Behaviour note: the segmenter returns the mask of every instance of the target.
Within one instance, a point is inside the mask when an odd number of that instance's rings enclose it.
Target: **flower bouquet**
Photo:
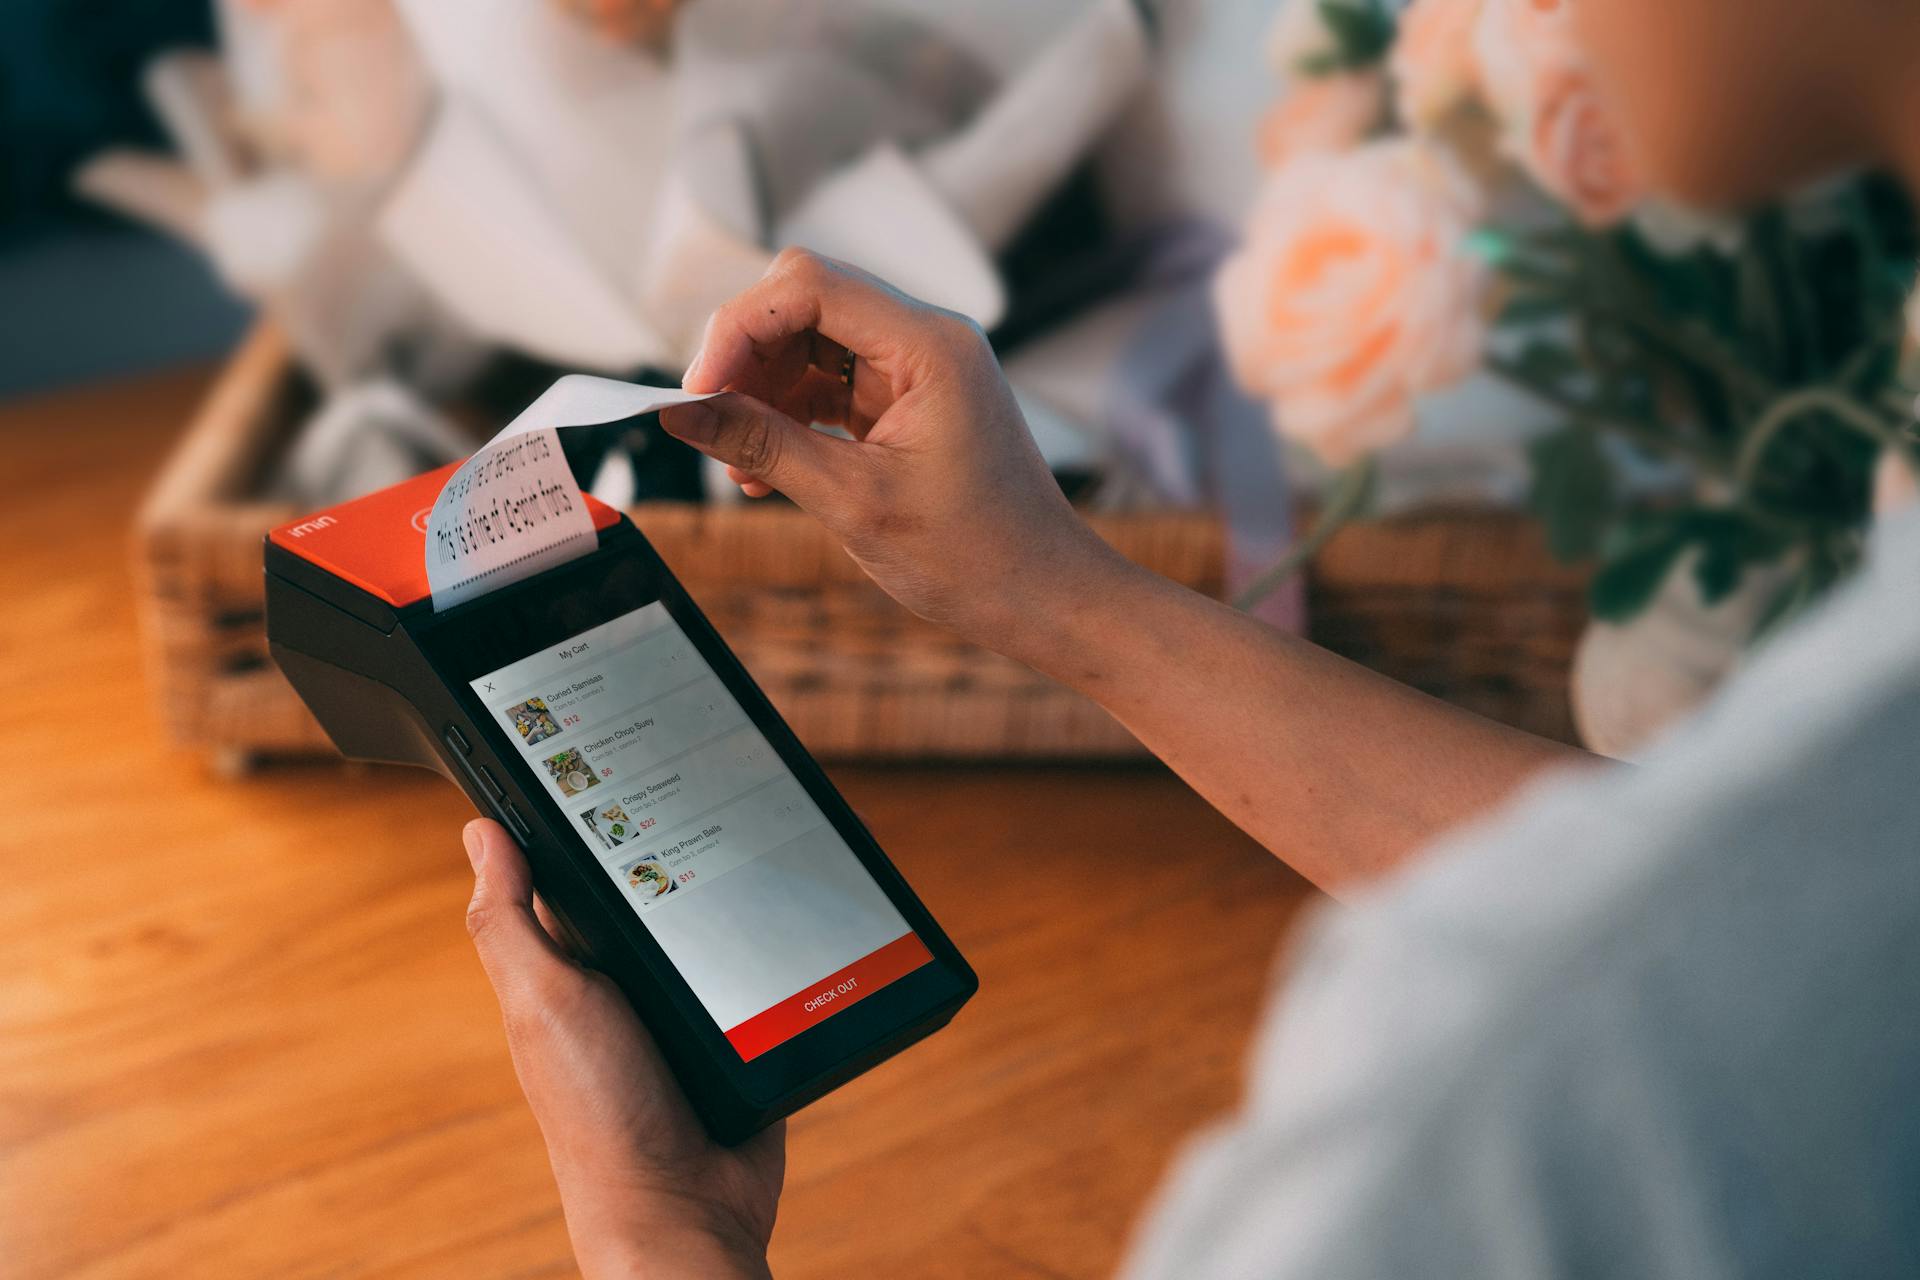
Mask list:
[[[1748,640],[1803,609],[1859,562],[1875,484],[1909,484],[1920,443],[1910,431],[1912,391],[1901,385],[1902,304],[1914,282],[1913,212],[1891,182],[1861,175],[1734,219],[1707,218],[1648,197],[1572,38],[1569,0],[1415,0],[1403,10],[1382,0],[1288,0],[1274,23],[1270,51],[1291,85],[1260,125],[1259,150],[1269,171],[1238,253],[1221,267],[1215,294],[1230,362],[1244,388],[1271,404],[1276,429],[1338,469],[1315,530],[1247,595],[1273,589],[1371,497],[1375,454],[1411,433],[1420,399],[1485,370],[1531,393],[1547,420],[1531,447],[1532,503],[1558,556],[1593,560],[1592,613],[1607,623],[1633,618],[1683,572],[1706,607],[1755,582],[1767,590],[1744,629]]]

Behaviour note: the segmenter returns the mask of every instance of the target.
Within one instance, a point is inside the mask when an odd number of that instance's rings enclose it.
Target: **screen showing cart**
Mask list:
[[[930,961],[932,955],[662,604],[652,603],[472,681],[472,685],[571,824],[573,834],[609,876],[744,1060],[759,1056]]]

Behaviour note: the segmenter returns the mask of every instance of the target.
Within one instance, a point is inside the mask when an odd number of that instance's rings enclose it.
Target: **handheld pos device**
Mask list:
[[[717,1140],[736,1143],[944,1025],[978,987],[974,973],[643,536],[625,516],[577,490],[557,494],[521,484],[526,502],[584,503],[590,550],[448,607],[428,580],[429,529],[453,466],[273,529],[266,541],[267,628],[273,657],[339,749],[351,759],[415,764],[439,771],[512,832],[530,860],[535,886],[581,957],[617,982],[654,1035],[691,1103]],[[494,515],[515,518],[512,497]]]

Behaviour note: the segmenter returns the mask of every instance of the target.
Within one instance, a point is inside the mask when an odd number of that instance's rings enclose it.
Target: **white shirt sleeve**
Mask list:
[[[1537,785],[1503,816],[1449,838],[1398,880],[1310,922],[1258,1039],[1243,1112],[1189,1149],[1161,1194],[1124,1273],[1136,1280],[1223,1278],[1920,1275],[1920,1021],[1911,1004],[1920,987],[1920,521],[1908,520],[1846,597],[1763,652],[1733,688],[1638,767],[1569,772]]]

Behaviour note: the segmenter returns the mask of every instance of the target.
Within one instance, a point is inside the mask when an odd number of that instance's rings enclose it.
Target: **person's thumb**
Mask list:
[[[664,429],[695,448],[780,491],[818,516],[846,492],[860,461],[858,444],[818,432],[759,400],[741,393],[725,393],[716,397],[663,410],[659,418]]]
[[[467,824],[462,836],[476,879],[466,915],[468,930],[507,1020],[531,1011],[553,994],[553,985],[578,973],[534,915],[531,874],[523,853],[501,825],[491,820],[478,819]]]

